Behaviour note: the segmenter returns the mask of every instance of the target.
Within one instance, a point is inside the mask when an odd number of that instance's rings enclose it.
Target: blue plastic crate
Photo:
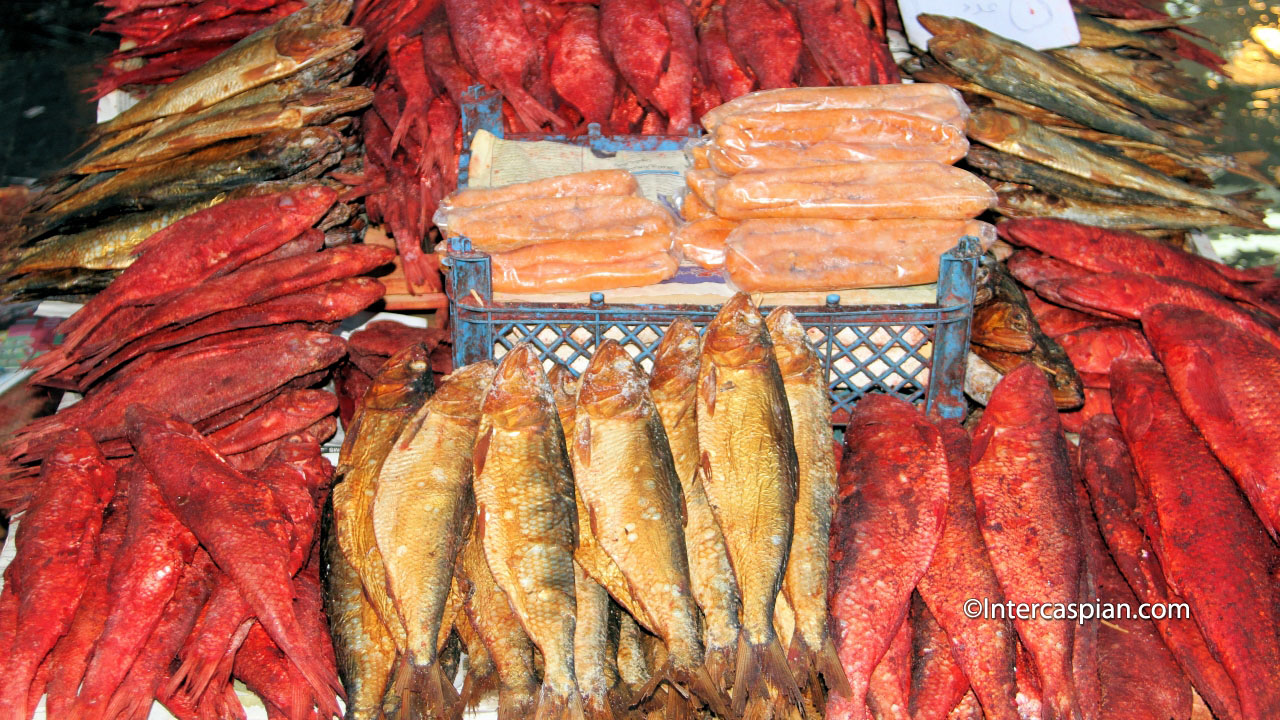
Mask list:
[[[868,392],[886,392],[926,406],[928,410],[949,418],[962,419],[966,410],[963,388],[976,276],[981,249],[977,238],[965,237],[941,258],[935,303],[841,307],[837,295],[828,296],[826,305],[790,307],[807,331],[827,370],[835,425],[845,425],[856,400]],[[486,253],[473,251],[467,238],[453,237],[444,260],[455,364],[459,366],[488,358],[497,359],[518,342],[531,341],[545,362],[563,364],[576,374],[582,370],[597,345],[608,337],[620,341],[647,370],[668,323],[683,315],[702,331],[720,309],[715,305],[607,304],[604,293],[593,293],[589,303],[496,303],[492,296],[490,259]],[[501,96],[475,87],[462,109],[464,152],[460,160],[459,187],[466,187],[470,140],[481,127],[501,137]],[[664,136],[603,136],[595,130],[578,137],[521,135],[509,139],[550,140],[585,144],[602,153],[623,150],[671,150],[681,147],[690,139]]]

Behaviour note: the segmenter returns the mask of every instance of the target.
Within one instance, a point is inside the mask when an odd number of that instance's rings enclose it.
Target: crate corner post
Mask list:
[[[947,419],[962,420],[967,407],[963,389],[972,317],[972,312],[961,313],[956,318],[946,318],[950,310],[958,306],[971,307],[974,296],[977,269],[982,250],[977,238],[966,236],[955,247],[945,253],[940,260],[936,302],[943,314],[936,325],[927,406],[930,412]]]

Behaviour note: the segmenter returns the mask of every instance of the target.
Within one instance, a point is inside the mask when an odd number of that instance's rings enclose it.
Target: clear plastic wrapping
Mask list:
[[[706,269],[719,269],[725,264],[726,241],[731,232],[739,226],[740,222],[716,217],[710,217],[683,225],[674,236],[674,245],[684,259]]]
[[[792,169],[744,172],[734,176],[716,190],[714,207],[717,215],[733,219],[778,218],[892,219],[961,219],[974,217],[993,206],[996,200],[996,193],[977,177],[960,169],[934,162],[905,163],[853,163]]]
[[[493,255],[492,286],[496,292],[521,293],[545,293],[594,291],[651,285],[670,278],[678,271],[678,260],[669,252],[655,252],[630,260],[611,262],[548,261],[520,266],[509,265],[502,260],[503,254]]]
[[[473,207],[443,209],[436,211],[435,222],[447,236],[468,236],[476,249],[487,252],[502,252],[550,241],[610,241],[646,235],[671,234],[677,221],[663,205],[644,198],[626,195],[601,195],[586,197],[538,197],[514,200]]]
[[[704,205],[715,212],[716,208],[717,192],[728,182],[728,178],[710,169],[693,169],[686,172],[686,182],[688,186]]]
[[[885,162],[931,161],[950,164],[965,156],[969,145],[962,129],[924,117],[900,112],[874,109],[837,109],[784,112],[754,112],[731,115],[717,127],[714,144],[708,152],[710,167],[723,174],[730,175],[746,170],[795,168],[816,165],[874,161]]]
[[[712,217],[714,217],[714,211],[703,202],[698,195],[691,190],[689,190],[684,193],[681,203],[681,218],[688,222],[692,222]]]
[[[703,138],[689,142],[686,148],[693,169],[708,169],[710,166],[708,159],[709,139]]]
[[[837,87],[785,88],[749,93],[716,107],[702,116],[701,123],[706,130],[714,132],[727,116],[742,112],[789,112],[793,111],[860,108],[890,110],[918,115],[949,124],[963,130],[970,112],[959,92],[945,85],[933,83],[913,83],[908,84]]]
[[[955,245],[964,234],[978,237],[985,251],[996,239],[995,227],[976,220],[854,220],[807,219],[803,220],[753,220],[743,223],[728,236],[725,270],[729,282],[738,289],[749,292],[825,291],[856,288],[916,285],[936,281],[941,254]]]
[[[524,199],[581,196],[616,195],[640,195],[640,188],[635,177],[628,170],[606,169],[561,175],[532,181],[490,188],[473,188],[458,190],[445,197],[439,206],[445,214],[451,209],[481,206]]]

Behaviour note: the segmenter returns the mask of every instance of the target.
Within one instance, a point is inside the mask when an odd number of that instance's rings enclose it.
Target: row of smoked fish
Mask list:
[[[708,110],[751,91],[800,86],[854,86],[899,82],[899,74],[883,38],[888,23],[900,28],[895,3],[878,0],[803,0],[794,4],[770,0],[603,0],[579,3],[504,0],[366,0],[357,4],[351,24],[365,29],[369,61],[375,73],[373,106],[364,114],[366,200],[372,222],[384,222],[397,242],[411,290],[440,291],[435,255],[421,253],[418,244],[434,230],[430,220],[442,199],[455,189],[461,140],[459,110],[469,87],[478,83],[504,96],[503,119],[507,131],[581,135],[594,122],[607,134],[684,135]]]
[[[1267,229],[1260,212],[1265,208],[1248,193],[1229,196],[1213,192],[1214,179],[1227,172],[1267,184],[1270,180],[1241,157],[1215,152],[1210,143],[1222,128],[1207,102],[1193,100],[1195,80],[1173,64],[1184,56],[1221,71],[1222,60],[1191,40],[1181,21],[1136,0],[1081,2],[1076,18],[1083,40],[1076,46],[1040,52],[960,19],[925,14],[919,21],[932,35],[927,52],[907,64],[915,81],[944,83],[960,91],[973,111],[968,121],[968,167],[983,175],[998,193],[997,212],[1009,218],[1050,217],[1115,229],[1132,230],[1180,239],[1184,231],[1224,226]]]
[[[240,681],[262,699],[273,719],[339,715],[342,691],[326,620],[317,532],[334,471],[320,446],[336,432],[339,397],[323,389],[348,356],[347,342],[332,332],[340,322],[383,297],[383,285],[367,274],[394,259],[390,248],[353,244],[324,249],[323,221],[339,207],[335,190],[316,182],[277,193],[230,199],[181,219],[147,239],[133,265],[62,324],[66,338],[56,349],[35,359],[35,382],[80,391],[83,399],[18,431],[4,445],[3,512],[17,516],[16,557],[6,570],[0,604],[0,717],[30,718],[40,702],[49,718],[146,718],[157,701],[178,718],[244,718],[232,681]],[[372,326],[351,336],[360,357],[375,357],[396,334]],[[412,330],[418,342],[431,334]]]
[[[280,183],[306,184],[320,179],[343,193],[349,188],[333,179],[359,177],[360,141],[352,114],[371,103],[373,92],[351,83],[362,31],[341,25],[349,12],[350,2],[330,0],[304,8],[252,34],[171,83],[161,86],[110,121],[94,127],[91,139],[63,171],[45,181],[14,221],[0,231],[1,295],[12,299],[93,295],[135,260],[137,248],[153,234],[180,219],[229,199],[276,192]],[[323,225],[327,247],[358,240],[365,222],[349,196]],[[196,8],[169,6],[136,10],[141,13],[196,12]],[[233,3],[207,2],[201,5],[230,7]]]
[[[996,194],[975,175],[952,165],[969,151],[964,129],[969,110],[957,92],[942,84],[918,83],[845,88],[794,88],[749,93],[705,113],[701,120],[709,136],[691,148],[693,167],[685,176],[689,187],[680,210],[687,222],[675,239],[682,256],[707,269],[720,269],[733,287],[748,292],[826,291],[853,288],[925,284],[937,280],[940,256],[965,236],[977,237],[985,250],[996,240],[994,227],[973,219],[995,205]]]

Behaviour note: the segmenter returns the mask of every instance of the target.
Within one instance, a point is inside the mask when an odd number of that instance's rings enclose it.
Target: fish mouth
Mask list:
[[[496,426],[510,430],[539,426],[548,423],[548,414],[554,415],[550,384],[544,372],[536,350],[530,342],[522,342],[504,356],[496,371],[482,406],[483,411],[492,417]]]
[[[577,403],[593,417],[613,417],[636,410],[642,406],[647,385],[644,374],[623,347],[614,340],[606,340],[597,350],[590,364],[580,380]]]
[[[772,347],[763,318],[746,293],[739,293],[724,305],[708,328],[704,342],[704,351],[723,365],[740,366],[764,362],[772,353]]]

